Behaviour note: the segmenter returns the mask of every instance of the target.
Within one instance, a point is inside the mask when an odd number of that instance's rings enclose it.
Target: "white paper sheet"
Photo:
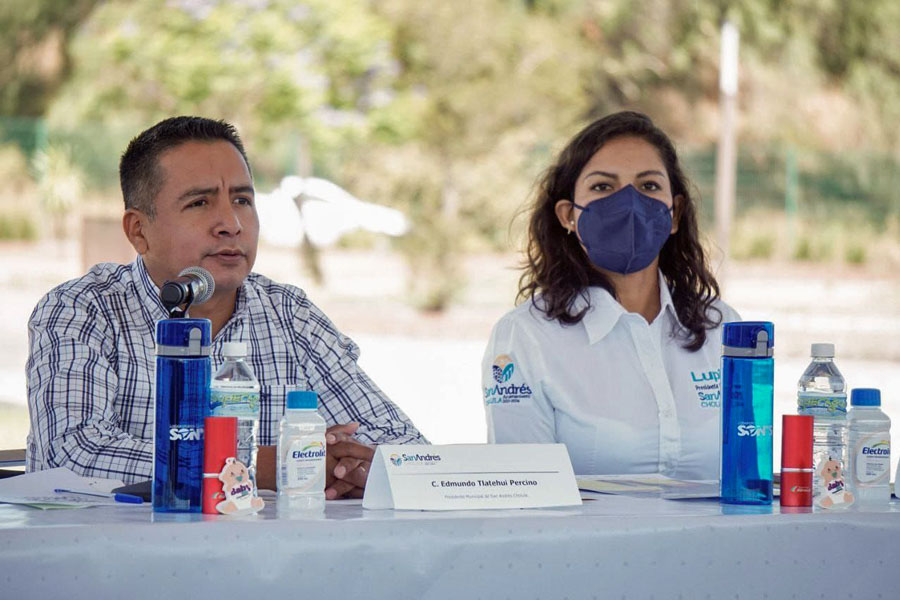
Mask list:
[[[16,476],[0,480],[0,503],[22,504],[44,509],[67,508],[82,508],[100,505],[123,505],[110,498],[97,498],[75,494],[54,493],[54,489],[60,488],[90,491],[101,493],[109,493],[115,488],[123,485],[122,481],[109,479],[81,477],[66,468],[55,468]]]

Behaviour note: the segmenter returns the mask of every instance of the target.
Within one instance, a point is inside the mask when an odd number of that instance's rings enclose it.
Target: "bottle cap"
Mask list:
[[[851,395],[851,406],[881,406],[881,397],[880,390],[875,388],[857,388],[852,390]]]
[[[834,345],[833,343],[813,343],[811,346],[811,357],[832,358],[835,356]]]
[[[774,349],[774,326],[772,322],[746,321],[726,323],[723,326],[723,355],[733,357],[748,357],[753,358],[772,357]]]
[[[203,472],[219,474],[227,458],[236,456],[237,444],[237,417],[206,417],[204,424],[204,461]]]
[[[247,357],[247,344],[244,342],[225,342],[223,345],[223,355],[226,357]]]
[[[783,415],[782,422],[782,448],[781,463],[782,469],[813,469],[813,435],[814,417],[806,415]]]
[[[300,390],[293,390],[288,392],[286,404],[287,409],[294,410],[317,410],[318,406],[318,399],[316,391]]]
[[[156,356],[166,356],[187,358],[209,356],[210,352],[211,326],[211,321],[207,319],[179,318],[158,320],[156,324]]]

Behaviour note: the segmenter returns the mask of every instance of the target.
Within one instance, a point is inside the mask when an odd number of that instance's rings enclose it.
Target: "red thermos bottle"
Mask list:
[[[236,457],[237,445],[237,417],[207,417],[205,421],[204,442],[203,481],[202,490],[202,514],[217,514],[216,505],[224,499],[222,482],[218,478],[225,464],[227,458]]]
[[[802,415],[784,415],[782,427],[781,484],[780,502],[781,506],[792,507],[811,507],[813,499],[813,433],[814,417]]]

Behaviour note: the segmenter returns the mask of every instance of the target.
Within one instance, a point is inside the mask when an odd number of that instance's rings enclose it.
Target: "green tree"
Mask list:
[[[93,9],[99,0],[4,0],[0,5],[0,115],[38,117],[44,114],[58,89],[65,81],[71,72],[72,63],[69,51],[69,39]]]
[[[572,16],[560,1],[551,7],[528,7],[529,3],[496,0],[473,3],[440,3],[391,0],[374,4],[379,15],[394,25],[392,52],[398,64],[390,101],[370,115],[372,134],[369,144],[356,152],[345,175],[350,185],[383,202],[402,207],[413,219],[415,229],[403,245],[415,270],[413,297],[425,309],[442,310],[464,284],[460,271],[460,258],[465,251],[488,242],[493,247],[506,247],[509,218],[528,197],[539,167],[545,164],[550,145],[579,122],[588,105],[585,93],[579,82],[587,58],[581,43],[561,22],[571,24]],[[376,187],[366,184],[372,171],[382,175]]]

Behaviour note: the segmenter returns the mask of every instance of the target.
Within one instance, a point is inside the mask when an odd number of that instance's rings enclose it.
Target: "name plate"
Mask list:
[[[364,494],[363,507],[367,509],[454,510],[502,508],[531,508],[581,505],[581,500],[568,453],[564,444],[468,444],[429,446],[405,445],[381,445],[377,447]]]

